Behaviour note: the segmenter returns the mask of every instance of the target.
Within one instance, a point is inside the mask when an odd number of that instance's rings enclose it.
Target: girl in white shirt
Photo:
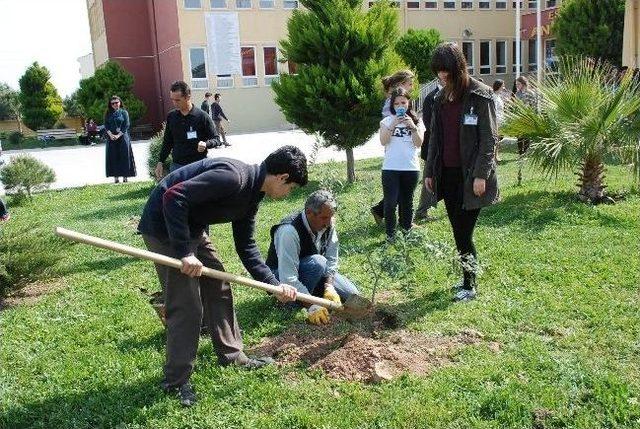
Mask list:
[[[380,123],[380,137],[381,143],[385,148],[385,152],[382,170],[382,176],[385,228],[388,240],[393,240],[396,227],[396,207],[399,206],[399,221],[401,229],[408,231],[411,227],[413,219],[413,194],[418,182],[420,167],[418,152],[421,146],[424,132],[423,126],[410,107],[410,94],[401,86],[392,91],[390,102],[390,111],[392,115],[384,118]]]

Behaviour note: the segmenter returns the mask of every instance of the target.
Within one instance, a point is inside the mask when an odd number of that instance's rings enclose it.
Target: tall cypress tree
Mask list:
[[[23,122],[30,128],[34,130],[51,128],[61,116],[63,112],[62,100],[55,87],[50,81],[51,75],[47,68],[34,62],[25,72],[19,81],[20,91],[19,97]]]
[[[296,74],[282,75],[279,82],[274,82],[272,86],[276,94],[276,100],[288,121],[294,123],[307,133],[320,133],[327,146],[334,146],[347,151],[347,175],[349,183],[355,180],[353,149],[365,143],[379,127],[380,113],[384,97],[381,91],[381,78],[392,70],[393,58],[392,49],[398,36],[397,13],[386,1],[377,2],[369,11],[362,11],[362,0],[300,0],[306,10],[295,10],[288,22],[288,39],[281,41],[282,51],[287,60],[294,62],[297,66]]]
[[[596,59],[604,59],[617,66],[621,65],[625,4],[625,0],[568,0],[562,4],[553,25],[552,31],[557,40],[557,50],[560,55],[578,55],[590,57]]]

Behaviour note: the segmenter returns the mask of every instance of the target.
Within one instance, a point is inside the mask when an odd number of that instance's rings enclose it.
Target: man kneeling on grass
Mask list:
[[[254,279],[281,287],[283,291],[275,296],[284,303],[296,299],[296,288],[280,283],[263,261],[254,238],[255,218],[259,205],[265,194],[273,198],[282,198],[288,195],[295,186],[304,186],[307,182],[307,160],[297,147],[285,146],[270,154],[261,165],[249,165],[237,160],[225,158],[207,158],[187,165],[167,175],[153,191],[146,205],[138,228],[149,250],[180,259],[183,265],[180,270],[156,264],[156,270],[165,295],[167,335],[166,356],[162,386],[167,392],[177,392],[182,405],[191,406],[196,398],[189,380],[194,367],[202,317],[206,318],[215,352],[221,365],[235,365],[248,369],[260,368],[273,362],[272,358],[249,358],[244,354],[242,340],[234,309],[232,293],[229,283],[201,276],[203,266],[223,271],[223,265],[206,232],[206,227],[211,224],[231,223],[236,250],[243,264]]]
[[[294,286],[298,292],[318,296],[339,303],[358,293],[356,286],[347,278],[337,273],[338,263],[338,238],[335,228],[334,216],[337,206],[335,198],[329,191],[319,190],[311,194],[306,201],[304,210],[290,215],[271,228],[271,241],[266,262],[276,276],[281,281]],[[330,318],[327,308],[311,304],[307,309],[307,319],[310,323],[319,325],[328,323]]]

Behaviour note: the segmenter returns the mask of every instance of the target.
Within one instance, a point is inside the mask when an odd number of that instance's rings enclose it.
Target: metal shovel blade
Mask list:
[[[362,296],[363,295],[353,294],[344,302],[341,311],[347,319],[360,319],[364,318],[372,312],[373,306],[372,302],[368,299]]]

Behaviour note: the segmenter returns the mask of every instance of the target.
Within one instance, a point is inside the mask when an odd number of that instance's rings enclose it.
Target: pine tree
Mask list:
[[[34,130],[51,128],[58,120],[61,116],[63,112],[62,100],[53,84],[50,82],[51,76],[47,68],[35,62],[25,71],[25,74],[19,79],[20,93],[19,98],[23,120],[28,127]]]
[[[281,41],[282,51],[287,60],[297,64],[297,74],[281,75],[280,81],[272,85],[276,95],[276,102],[281,108],[287,120],[297,125],[307,133],[319,133],[327,146],[334,146],[347,151],[347,178],[350,183],[355,180],[353,149],[365,143],[379,127],[380,113],[384,97],[381,91],[381,78],[391,72],[394,59],[392,49],[397,38],[397,12],[385,1],[377,2],[369,11],[363,11],[361,0],[300,0],[306,10],[295,10],[288,22],[288,39]]]
[[[80,81],[80,87],[77,91],[77,99],[87,117],[93,119],[100,124],[103,121],[109,99],[114,95],[119,96],[129,114],[130,120],[133,122],[141,118],[146,112],[146,107],[143,102],[134,95],[132,91],[135,78],[118,63],[113,61],[108,61],[96,70],[93,76]]]
[[[553,24],[552,32],[556,37],[558,55],[577,55],[606,60],[617,66],[621,65],[625,4],[624,0],[569,0],[563,3]]]
[[[419,83],[426,83],[435,78],[434,74],[431,70],[431,61],[432,53],[439,44],[443,42],[441,35],[437,29],[409,29],[397,42],[395,46],[395,50],[402,59],[417,73]]]

